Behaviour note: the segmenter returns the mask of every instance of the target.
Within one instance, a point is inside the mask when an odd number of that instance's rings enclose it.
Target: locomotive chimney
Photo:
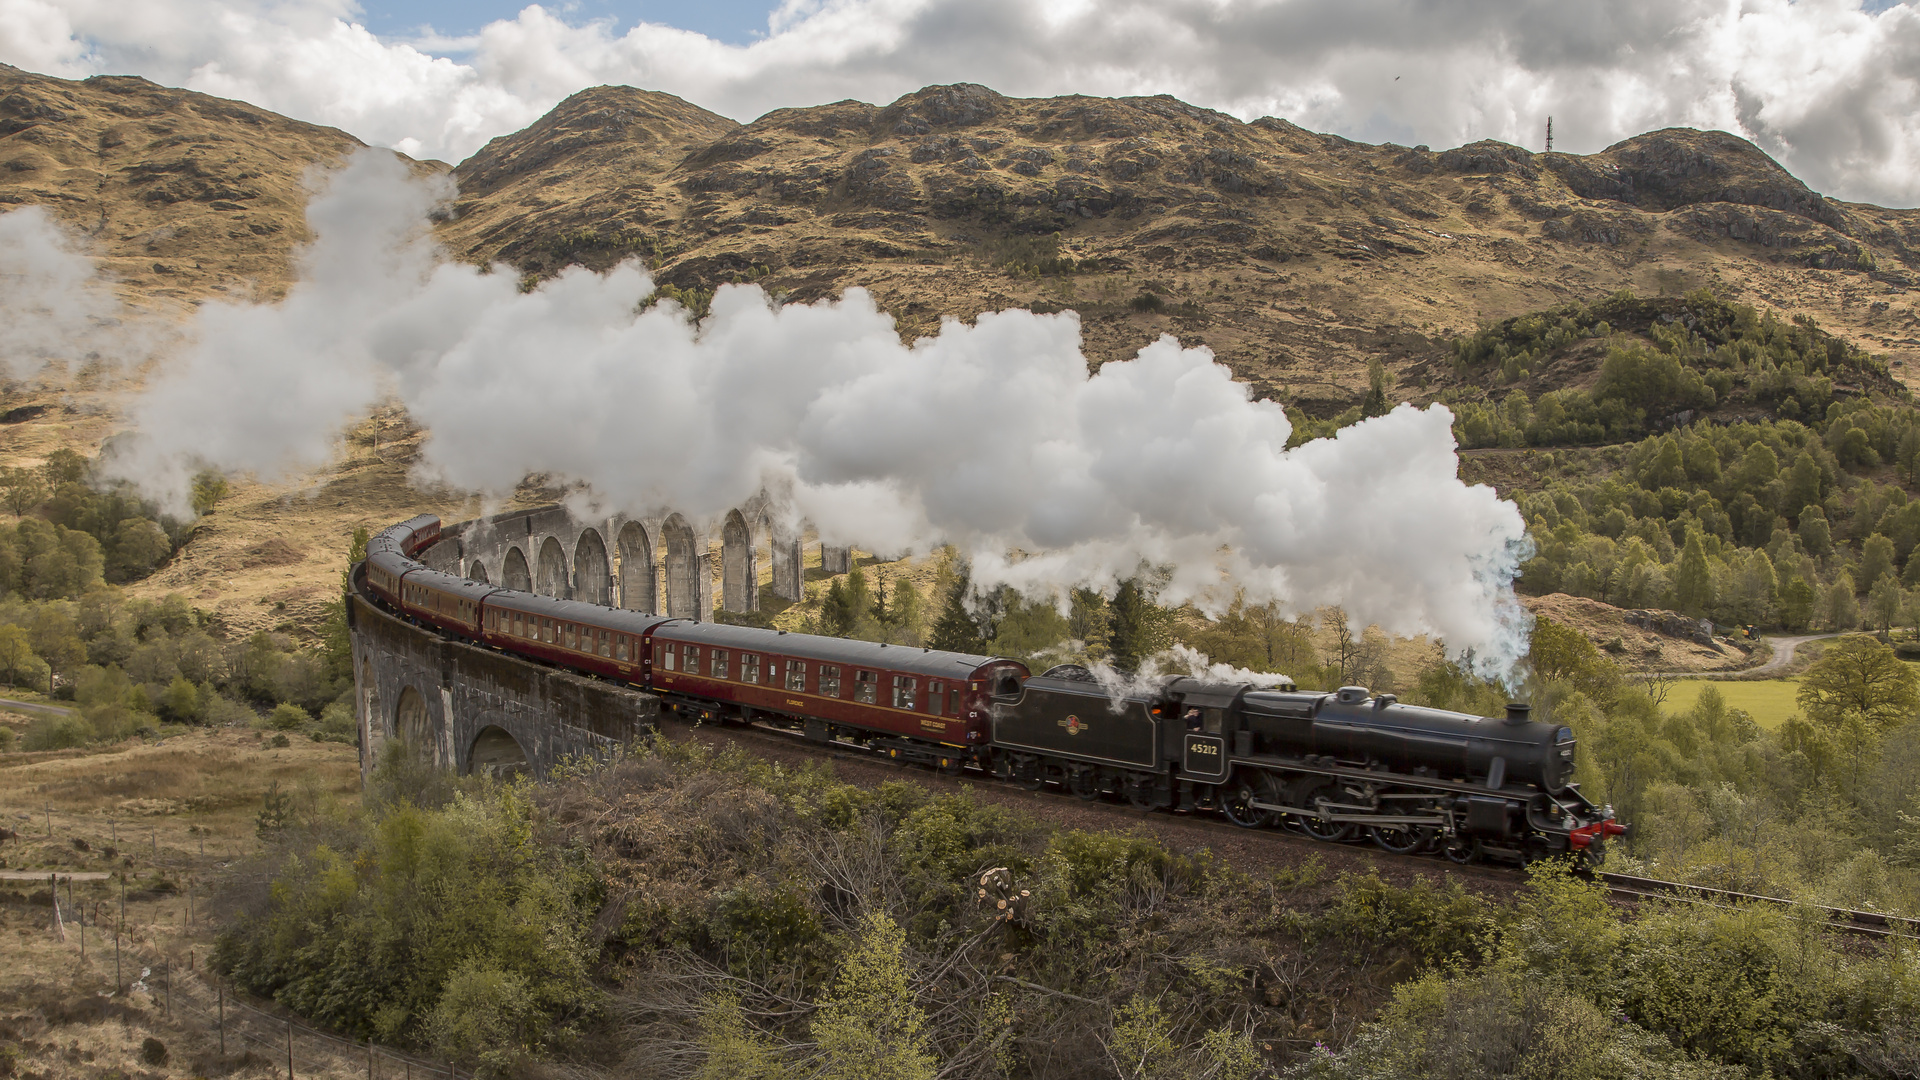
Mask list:
[[[1508,703],[1506,713],[1506,723],[1515,725],[1527,723],[1530,719],[1531,705],[1526,703]]]

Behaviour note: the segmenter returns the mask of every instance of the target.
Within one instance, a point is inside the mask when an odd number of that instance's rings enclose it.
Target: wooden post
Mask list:
[[[54,835],[51,827],[50,806],[50,802],[45,804],[47,837],[50,838]]]
[[[375,1073],[375,1051],[374,1046],[370,1040],[367,1045],[368,1055],[368,1080],[376,1080]]]
[[[288,1076],[289,1080],[294,1080],[293,1035],[293,1023],[289,1020],[287,1024],[287,1054]]]
[[[224,1029],[224,979],[216,982],[217,992],[218,1025],[220,1046],[220,1053],[224,1059],[226,1052]]]

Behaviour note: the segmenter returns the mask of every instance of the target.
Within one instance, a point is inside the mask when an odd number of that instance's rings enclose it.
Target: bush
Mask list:
[[[10,727],[0,725],[0,754],[12,750],[17,737],[15,731]]]
[[[82,716],[75,714],[69,714],[56,717],[43,717],[35,720],[29,728],[23,744],[24,749],[34,751],[66,749],[82,747],[95,740],[95,732],[91,724]]]
[[[283,703],[276,706],[266,718],[266,726],[272,730],[283,731],[293,731],[301,729],[313,721],[313,716],[300,706],[289,703]]]

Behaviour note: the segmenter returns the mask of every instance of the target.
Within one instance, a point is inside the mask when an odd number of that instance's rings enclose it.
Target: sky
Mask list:
[[[1013,96],[1167,94],[1248,120],[1268,114],[1354,139],[1449,147],[1488,137],[1539,150],[1551,115],[1556,149],[1587,154],[1644,131],[1673,125],[1727,130],[1751,139],[1816,190],[1841,198],[1912,208],[1920,198],[1920,0],[907,0],[793,0],[671,4],[655,0],[570,0],[544,7],[489,0],[0,0],[0,61],[59,77],[126,73],[256,104],[418,156],[458,162],[493,137],[523,128],[571,93],[606,82],[666,91],[743,123],[775,108],[857,99],[881,104],[926,85],[972,81]]]

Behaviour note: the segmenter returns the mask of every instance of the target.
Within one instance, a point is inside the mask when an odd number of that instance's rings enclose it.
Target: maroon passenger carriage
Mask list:
[[[969,763],[990,767],[990,698],[994,680],[1008,672],[1024,679],[1029,669],[1014,660],[738,626],[677,620],[655,627],[651,637],[651,688],[682,710],[706,718],[738,717],[800,728],[814,741],[845,739],[874,747],[897,760],[920,762],[956,772]]]

